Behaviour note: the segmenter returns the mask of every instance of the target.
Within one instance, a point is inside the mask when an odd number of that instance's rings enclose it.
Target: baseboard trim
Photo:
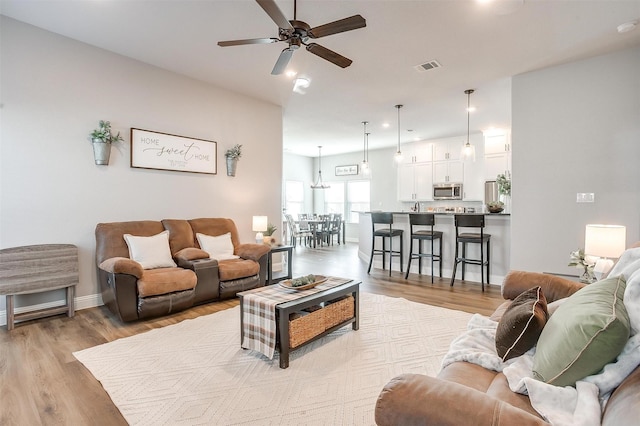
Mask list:
[[[95,294],[91,295],[78,297],[74,298],[75,304],[75,309],[80,310],[99,306],[103,305],[102,299],[100,294]],[[17,307],[15,310],[15,314],[35,311],[37,310],[52,308],[66,305],[66,300],[63,299],[40,304],[21,307]],[[6,326],[6,309],[1,311],[0,312],[0,326]]]

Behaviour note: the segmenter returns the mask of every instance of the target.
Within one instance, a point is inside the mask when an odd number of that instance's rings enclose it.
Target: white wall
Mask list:
[[[371,209],[393,211],[399,211],[404,207],[397,199],[397,165],[394,160],[395,149],[390,148],[369,151],[369,160],[371,172],[368,176],[363,174],[360,165],[362,158],[362,151],[322,157],[322,176],[324,182],[331,182],[367,179],[371,181]],[[305,194],[305,209],[310,212],[319,213],[324,213],[324,191],[310,189],[310,185],[318,178],[318,157],[311,158],[292,154],[284,154],[284,180],[299,180],[304,182]],[[335,166],[359,164],[359,175],[335,176]],[[346,235],[347,241],[358,241],[358,227],[346,224]]]
[[[585,225],[589,223],[619,224],[627,227],[627,246],[640,238],[640,49],[634,48],[513,77],[512,100],[513,181],[512,204],[512,268],[578,274],[576,269],[567,267],[570,252],[584,246]],[[595,192],[595,204],[576,204],[576,192]]]
[[[77,292],[80,307],[99,301],[94,259],[95,247],[94,230],[97,223],[146,219],[212,217],[230,217],[235,221],[243,241],[253,241],[252,215],[281,216],[282,150],[282,112],[280,107],[221,89],[3,17],[1,23],[1,75],[0,242],[0,248],[45,243],[70,243],[79,246],[80,282]],[[131,127],[218,141],[218,175],[210,175],[130,168],[129,132]],[[87,138],[100,119],[110,120],[114,129],[121,132],[126,140],[112,150],[110,166],[95,166],[91,145]],[[226,177],[224,151],[236,143],[244,145],[236,177]],[[62,292],[40,297],[18,297],[17,307],[63,299]],[[0,311],[6,309],[2,297]]]
[[[284,181],[299,181],[303,182],[304,194],[304,205],[303,210],[309,212],[313,211],[313,192],[310,187],[313,177],[313,167],[314,159],[309,157],[289,153],[285,153],[283,161],[283,195],[285,191],[284,186]],[[284,199],[283,197],[283,208],[284,206]]]

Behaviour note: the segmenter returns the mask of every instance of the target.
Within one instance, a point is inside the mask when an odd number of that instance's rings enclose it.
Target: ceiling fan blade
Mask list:
[[[253,44],[268,44],[277,42],[281,41],[277,38],[259,38],[255,39],[245,39],[239,40],[221,41],[217,43],[219,46],[224,47]]]
[[[324,59],[329,61],[342,68],[345,68],[351,65],[352,62],[353,61],[333,51],[318,44],[314,43],[310,43],[305,47],[308,51]]]
[[[312,28],[308,33],[311,38],[318,38],[334,34],[352,30],[364,27],[366,27],[366,20],[360,15],[356,15],[336,21]]]
[[[279,75],[283,73],[287,66],[290,61],[294,51],[289,48],[285,48],[281,53],[271,73],[273,75]]]
[[[278,26],[280,28],[289,30],[293,31],[294,29],[290,23],[278,7],[274,0],[255,0]]]

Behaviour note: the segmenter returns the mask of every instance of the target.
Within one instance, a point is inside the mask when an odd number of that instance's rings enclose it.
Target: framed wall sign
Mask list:
[[[359,165],[355,164],[354,165],[350,165],[336,166],[335,169],[335,175],[338,176],[353,175],[357,175],[358,173],[358,166]]]
[[[131,167],[136,168],[155,169],[188,172],[211,174],[217,174],[217,142],[132,128],[131,133]]]

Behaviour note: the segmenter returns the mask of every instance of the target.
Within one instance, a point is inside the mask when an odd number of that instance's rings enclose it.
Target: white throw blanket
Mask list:
[[[627,282],[624,297],[624,303],[631,322],[631,336],[622,352],[615,361],[605,366],[602,371],[577,382],[575,387],[560,387],[546,384],[533,378],[532,370],[535,347],[523,355],[504,362],[498,357],[495,347],[495,334],[498,323],[478,314],[474,315],[470,320],[466,332],[453,341],[442,363],[442,368],[454,362],[464,361],[476,364],[488,369],[504,373],[512,391],[524,394],[528,394],[533,408],[554,426],[582,425],[586,426],[599,425],[602,411],[611,393],[640,363],[640,294],[640,247],[625,251],[609,276],[624,276]]]

